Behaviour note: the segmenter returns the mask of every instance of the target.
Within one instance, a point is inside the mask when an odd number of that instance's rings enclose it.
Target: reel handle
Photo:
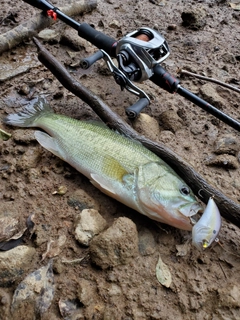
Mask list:
[[[103,58],[104,56],[103,52],[100,50],[98,51],[92,55],[88,57],[81,60],[80,62],[80,66],[81,68],[86,70],[87,69],[97,61]]]
[[[139,100],[131,106],[127,108],[125,112],[129,119],[135,119],[145,107],[149,105],[149,100],[146,98],[142,98]]]

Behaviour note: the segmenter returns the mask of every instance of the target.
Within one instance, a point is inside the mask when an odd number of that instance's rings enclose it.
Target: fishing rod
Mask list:
[[[127,116],[131,119],[135,119],[143,109],[150,104],[150,100],[147,94],[132,82],[140,82],[149,79],[158,86],[171,93],[177,93],[233,128],[240,132],[240,122],[232,118],[204,100],[194,94],[180,85],[180,81],[164,69],[160,64],[163,61],[169,56],[170,52],[167,42],[161,34],[155,30],[146,27],[142,27],[126,35],[118,41],[93,28],[87,23],[79,23],[45,0],[22,0],[25,2],[41,10],[46,14],[55,20],[58,18],[74,29],[78,31],[78,35],[96,46],[99,50],[91,56],[81,60],[80,65],[83,69],[87,69],[97,61],[101,59],[104,59],[116,82],[120,86],[122,90],[125,89],[137,96],[139,100],[131,106],[125,109]],[[116,58],[118,62],[118,68],[114,63],[112,58]]]

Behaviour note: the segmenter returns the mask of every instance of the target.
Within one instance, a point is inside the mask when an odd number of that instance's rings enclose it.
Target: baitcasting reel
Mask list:
[[[150,78],[153,74],[153,68],[155,65],[160,63],[168,57],[170,53],[169,48],[165,40],[160,33],[152,29],[148,28],[139,28],[139,29],[128,34],[124,37],[117,43],[116,52],[119,68],[131,81],[141,82]]]
[[[125,36],[117,42],[115,50],[118,63],[118,67],[116,67],[112,59],[104,50],[100,50],[93,55],[85,59],[81,60],[80,64],[82,68],[87,69],[98,60],[102,58],[105,60],[109,69],[112,73],[117,84],[120,85],[122,90],[125,89],[141,98],[133,105],[127,108],[126,112],[129,118],[135,118],[141,111],[145,107],[150,103],[150,99],[145,92],[132,83],[135,82],[141,82],[148,79],[154,75],[153,68],[167,58],[170,53],[167,43],[161,34],[150,28],[142,27],[130,33]]]

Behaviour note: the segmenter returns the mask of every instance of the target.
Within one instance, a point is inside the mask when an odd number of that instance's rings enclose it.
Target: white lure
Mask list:
[[[198,222],[193,226],[192,233],[192,244],[197,248],[200,250],[203,250],[209,247],[216,239],[219,233],[221,226],[221,216],[218,208],[215,202],[212,197],[210,197],[207,205],[204,211],[204,212]]]

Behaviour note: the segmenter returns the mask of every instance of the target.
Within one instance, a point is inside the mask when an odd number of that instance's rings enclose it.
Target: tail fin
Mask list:
[[[38,119],[44,115],[45,116],[46,114],[53,113],[53,111],[49,105],[44,98],[42,98],[38,97],[38,98],[32,100],[28,106],[22,111],[16,114],[11,114],[4,118],[3,121],[5,124],[10,125],[21,127],[33,127],[37,126],[37,119]]]

